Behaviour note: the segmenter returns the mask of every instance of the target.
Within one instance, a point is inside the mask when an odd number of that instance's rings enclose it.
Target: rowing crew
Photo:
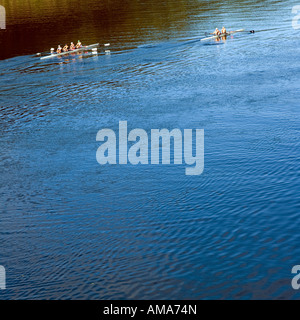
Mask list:
[[[217,27],[213,33],[214,35],[218,36],[222,34],[226,34],[227,32],[225,27],[223,26],[221,31],[220,32],[218,28]]]
[[[80,41],[79,39],[77,43],[76,46],[75,46],[73,42],[71,42],[70,47],[66,44],[63,48],[59,45],[58,46],[58,47],[56,51],[59,54],[63,53],[61,52],[66,52],[76,50],[74,49],[79,49],[83,46],[82,45]]]

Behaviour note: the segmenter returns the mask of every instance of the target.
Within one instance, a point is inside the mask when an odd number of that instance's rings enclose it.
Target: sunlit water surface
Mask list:
[[[6,44],[0,64],[0,197],[0,264],[6,267],[8,289],[0,292],[0,298],[9,299],[237,299],[257,298],[296,299],[300,297],[291,287],[292,267],[300,263],[299,146],[299,56],[300,50],[299,31],[292,29],[292,8],[298,1],[206,1],[170,0],[166,2],[138,0],[122,5],[118,2],[89,0],[87,6],[75,7],[79,1],[45,1],[44,8],[30,9],[27,2],[14,9],[5,1],[10,19],[7,28],[0,36]],[[128,120],[128,129],[142,128],[150,134],[151,129],[205,129],[205,170],[201,176],[185,176],[185,165],[100,166],[95,159],[99,144],[96,140],[97,131],[106,127],[117,131],[121,120]],[[40,61],[34,54],[79,38],[86,44],[101,42],[98,55],[86,54]],[[229,29],[257,30],[256,34],[242,33],[223,41],[199,42],[206,33],[224,25]],[[102,44],[111,42],[110,53],[105,53]],[[61,18],[66,16],[66,24],[61,29]],[[44,10],[42,18],[37,10]]]

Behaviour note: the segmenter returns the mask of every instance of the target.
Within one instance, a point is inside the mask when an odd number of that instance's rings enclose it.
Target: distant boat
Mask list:
[[[212,39],[216,39],[222,37],[223,37],[236,33],[240,32],[244,32],[246,30],[242,29],[239,29],[241,30],[232,31],[218,35],[216,35],[209,37],[201,39],[200,41],[204,41]]]

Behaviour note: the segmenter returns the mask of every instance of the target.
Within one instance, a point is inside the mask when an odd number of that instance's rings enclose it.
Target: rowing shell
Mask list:
[[[76,52],[84,51],[85,50],[89,50],[94,48],[100,45],[99,44],[99,43],[91,45],[88,46],[84,46],[78,49],[73,50],[65,52],[60,53],[58,54],[59,53],[54,53],[50,55],[39,58],[42,60],[50,58],[52,58],[65,55],[70,54]]]
[[[204,41],[208,40],[215,39],[226,36],[236,33],[245,31],[244,29],[240,29],[240,30],[233,31],[226,33],[225,33],[218,35],[213,36],[201,39],[200,40],[200,41]]]

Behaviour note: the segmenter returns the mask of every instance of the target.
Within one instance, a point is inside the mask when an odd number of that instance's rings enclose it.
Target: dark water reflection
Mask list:
[[[291,8],[297,1],[151,1],[45,1],[2,1],[8,12],[7,30],[0,34],[2,44],[0,67],[0,264],[7,268],[7,291],[0,291],[0,298],[155,299],[257,298],[298,299],[300,293],[291,289],[291,268],[299,263],[299,142],[299,33],[291,28]],[[127,120],[130,129],[143,128],[148,132],[153,128],[205,128],[205,170],[202,176],[192,178],[184,175],[184,166],[98,166],[95,157],[98,144],[95,140],[97,131],[106,127],[117,130],[119,120]],[[79,55],[42,62],[31,54],[79,38],[86,43],[111,42],[111,54]],[[256,29],[255,35],[241,34],[220,42],[199,43],[199,36],[216,27]]]
[[[80,39],[86,43],[111,42],[119,46],[126,44],[128,46],[151,39],[165,39],[188,28],[193,16],[202,13],[208,13],[212,4],[205,1],[189,1],[185,0],[167,1],[110,0],[64,1],[31,1],[18,2],[4,1],[7,12],[7,31],[1,35],[1,41],[5,44],[5,48],[1,53],[2,58],[20,54],[29,54],[46,50],[59,43],[63,44]]]
[[[82,40],[85,44],[111,42],[116,47],[131,46],[153,40],[163,40],[185,36],[187,31],[195,28],[195,35],[198,36],[200,32],[212,31],[206,27],[215,28],[214,22],[220,19],[224,24],[227,19],[222,16],[232,10],[236,10],[237,1],[211,1],[171,0],[161,1],[155,0],[151,1],[139,0],[88,0],[84,1],[72,0],[67,1],[53,0],[32,0],[16,1],[2,0],[0,4],[5,6],[7,14],[7,27],[5,31],[1,31],[0,36],[1,50],[0,55],[1,59],[17,55],[28,54],[45,51],[60,44],[70,43],[72,41]],[[252,18],[251,27],[254,27],[253,20],[257,14],[255,7],[259,10],[264,7],[265,1],[255,1],[243,0],[238,2],[239,9]],[[274,9],[279,1],[268,1]],[[234,27],[231,15],[230,27]],[[240,16],[236,17],[240,21]]]

